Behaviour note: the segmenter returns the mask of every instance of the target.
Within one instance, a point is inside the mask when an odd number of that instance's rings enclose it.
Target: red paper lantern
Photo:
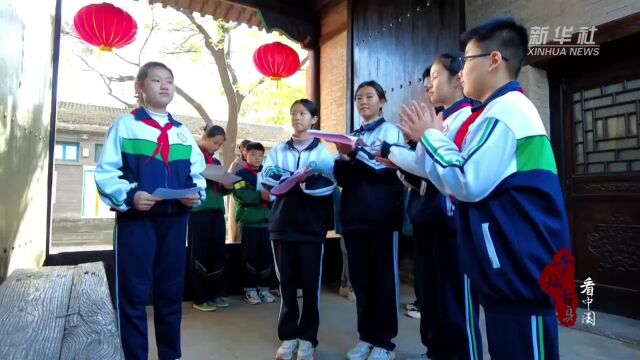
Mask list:
[[[101,4],[92,4],[84,7],[77,12],[74,18],[74,28],[81,39],[90,44],[99,47],[100,51],[106,51],[111,52],[115,48],[121,48],[134,42],[137,31],[137,23],[127,12],[109,3],[103,3]]]
[[[254,52],[253,59],[255,66],[259,72],[273,80],[279,81],[280,79],[288,77],[296,73],[300,67],[300,61],[297,53],[295,50],[288,46],[279,42],[273,42],[273,43],[262,45]]]

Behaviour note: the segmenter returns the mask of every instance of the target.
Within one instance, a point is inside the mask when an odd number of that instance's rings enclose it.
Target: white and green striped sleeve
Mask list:
[[[423,145],[420,143],[418,143],[415,151],[408,148],[400,146],[391,146],[388,158],[392,162],[403,170],[417,176],[422,178],[426,178],[427,176],[424,172],[424,167],[417,162],[416,157],[418,152],[424,152]]]
[[[186,132],[186,126],[180,131],[184,131],[184,135],[189,139],[189,144],[191,147],[191,153],[190,160],[191,164],[190,169],[190,175],[195,186],[199,188],[199,192],[200,200],[203,201],[206,199],[206,179],[200,174],[206,169],[206,163],[203,155],[193,137],[188,130]]]
[[[450,138],[441,132],[433,129],[427,130],[421,140],[424,150],[416,153],[418,165],[423,167],[428,179],[442,192],[465,202],[477,202],[484,198],[505,178],[510,174],[516,171],[516,156],[517,140],[515,135],[507,125],[495,118],[488,117],[478,120],[469,133],[464,147],[461,152]]]
[[[108,132],[103,146],[102,153],[95,170],[95,181],[99,195],[103,202],[115,210],[123,212],[126,211],[133,206],[133,198],[137,187],[137,183],[131,183],[127,180],[123,178],[122,165],[123,167],[122,150],[122,137],[120,133],[120,126],[124,116],[115,121],[110,128]]]

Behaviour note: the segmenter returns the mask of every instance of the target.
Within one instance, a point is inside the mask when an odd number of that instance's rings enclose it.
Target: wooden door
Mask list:
[[[640,309],[634,304],[640,297],[640,96],[640,57],[630,57],[619,56],[617,60],[589,67],[565,79],[564,91],[565,177],[574,253],[577,260],[576,278],[581,281],[589,277],[597,284],[592,303],[604,310],[640,318]]]

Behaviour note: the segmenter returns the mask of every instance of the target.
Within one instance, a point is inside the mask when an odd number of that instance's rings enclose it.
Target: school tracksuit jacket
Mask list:
[[[416,175],[421,173],[416,164],[416,151],[423,152],[422,143],[417,143],[414,151],[400,146],[391,146],[383,153],[398,162],[400,167],[398,174],[404,183],[420,192],[421,196],[412,203],[409,209],[409,215],[412,222],[416,244],[416,282],[416,290],[421,307],[420,329],[422,342],[428,349],[427,355],[433,359],[473,359],[476,352],[482,358],[480,333],[478,319],[478,302],[476,294],[468,287],[468,280],[462,271],[459,259],[459,248],[456,235],[455,214],[455,200],[450,196],[445,196],[428,181]],[[455,137],[458,130],[470,115],[471,99],[463,98],[442,111],[444,123],[443,133],[452,141]]]
[[[208,301],[213,301],[223,293],[223,275],[226,256],[225,247],[226,233],[224,196],[230,194],[233,190],[226,189],[222,184],[206,179],[206,198],[199,206],[194,207],[189,219],[189,229],[191,280],[193,294],[193,300],[195,304],[201,304]],[[207,165],[221,165],[220,161],[201,147],[199,147]]]
[[[246,162],[243,167],[235,173],[243,180],[235,185],[234,198],[237,204],[236,209],[236,220],[239,225],[241,234],[241,240],[243,247],[245,266],[245,289],[254,289],[258,287],[262,289],[268,289],[273,270],[273,258],[269,238],[268,225],[271,218],[271,203],[263,200],[261,194],[257,189],[258,174],[262,171],[262,167],[256,170],[251,168]]]
[[[101,158],[96,168],[95,179],[101,199],[113,209],[118,211],[114,236],[114,247],[116,270],[116,306],[119,328],[124,354],[127,359],[148,359],[147,325],[145,308],[153,280],[153,298],[156,321],[156,335],[159,357],[164,360],[181,358],[180,339],[181,304],[185,274],[187,225],[190,209],[177,200],[164,200],[157,203],[148,211],[139,211],[134,208],[133,201],[136,191],[145,191],[151,194],[159,187],[178,189],[199,187],[201,199],[205,199],[205,180],[200,174],[205,168],[204,160],[189,130],[170,115],[153,114],[153,118],[145,108],[139,108],[128,114],[124,114],[114,121],[107,135]]]
[[[312,171],[305,181],[300,183],[285,193],[275,197],[271,222],[269,226],[277,272],[280,281],[281,305],[278,326],[278,335],[281,341],[299,339],[311,342],[314,347],[318,345],[317,335],[319,324],[319,307],[324,247],[327,232],[334,228],[333,195],[336,186],[333,174],[333,158],[325,146],[316,138],[304,149],[298,150],[291,140],[276,145],[269,153],[264,164],[264,169],[259,175],[259,185],[264,188],[270,190],[301,169],[308,168]],[[300,313],[296,296],[297,288],[303,289],[303,305]]]
[[[478,290],[480,302],[485,309],[489,348],[492,359],[532,358],[558,359],[558,333],[554,307],[551,298],[540,288],[539,279],[545,266],[551,263],[555,253],[563,248],[569,248],[568,221],[552,148],[537,110],[522,92],[521,87],[515,80],[501,87],[483,103],[473,108],[472,114],[458,132],[453,142],[438,130],[427,130],[421,140],[424,150],[415,154],[423,173],[440,191],[457,199],[458,233],[462,266],[474,287]]]
[[[398,233],[402,220],[402,209],[403,185],[396,175],[396,171],[386,168],[376,161],[373,152],[381,146],[381,140],[394,144],[404,144],[404,137],[396,126],[381,118],[363,125],[351,134],[362,139],[365,145],[349,155],[350,160],[336,159],[335,164],[335,175],[338,185],[342,187],[341,210],[340,218],[347,252],[352,285],[357,298],[358,330],[361,340],[387,350],[392,350],[396,347],[392,340],[397,334],[398,324]]]

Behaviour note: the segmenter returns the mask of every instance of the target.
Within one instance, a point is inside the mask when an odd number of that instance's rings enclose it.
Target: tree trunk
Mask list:
[[[226,132],[227,140],[223,146],[223,161],[225,168],[229,168],[236,155],[236,149],[238,129],[238,119],[239,111],[244,100],[245,96],[237,92],[234,92],[236,101],[235,102],[235,107],[232,107],[229,103],[228,118],[229,120],[227,124]]]

